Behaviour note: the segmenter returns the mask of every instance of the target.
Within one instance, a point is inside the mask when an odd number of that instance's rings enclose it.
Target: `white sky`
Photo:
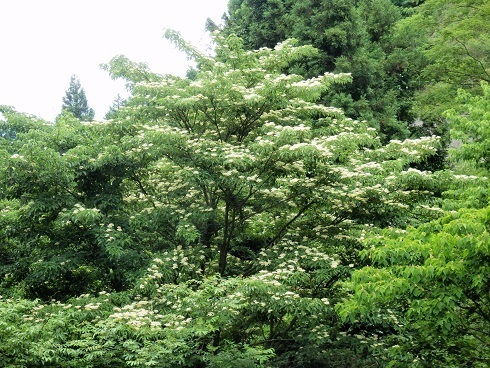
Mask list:
[[[184,75],[188,67],[187,59],[162,37],[164,28],[171,28],[180,32],[185,39],[204,48],[208,41],[205,29],[205,22],[208,17],[220,24],[222,15],[226,12],[228,0],[87,0],[83,1],[65,0],[0,0],[0,105],[12,105],[17,111],[30,113],[52,121],[61,110],[62,98],[69,85],[70,75],[78,74],[82,86],[85,90],[89,104],[95,111],[97,119],[102,119],[118,93],[125,94],[124,83],[111,80],[107,72],[100,70],[99,65],[105,63],[118,54],[123,54],[133,61],[148,63],[151,70],[158,73]]]

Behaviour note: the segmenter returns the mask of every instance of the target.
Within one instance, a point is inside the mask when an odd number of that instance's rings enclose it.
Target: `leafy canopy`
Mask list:
[[[369,249],[363,251],[361,256],[371,264],[354,272],[348,286],[354,293],[337,308],[345,320],[368,320],[375,324],[382,322],[383,318],[391,320],[400,337],[391,342],[391,356],[393,365],[405,367],[442,366],[458,367],[468,365],[484,367],[490,363],[489,337],[490,325],[489,295],[490,287],[490,254],[489,239],[490,207],[478,210],[462,210],[406,232],[388,230],[368,240]]]
[[[382,143],[377,131],[366,123],[346,118],[341,110],[316,103],[325,91],[350,79],[350,75],[326,73],[312,78],[283,72],[290,64],[318,53],[312,46],[297,46],[295,40],[287,40],[270,49],[244,50],[241,38],[215,34],[216,56],[204,55],[171,30],[165,35],[200,65],[191,78],[154,74],[144,65],[117,56],[105,67],[113,77],[125,77],[133,94],[111,121],[83,123],[69,114],[61,114],[54,125],[32,125],[28,117],[14,112],[4,113],[6,126],[16,126],[16,139],[0,139],[1,210],[0,221],[1,293],[63,302],[30,302],[19,299],[0,303],[0,314],[12,316],[1,320],[0,348],[18,347],[15,354],[0,354],[2,365],[57,366],[222,366],[318,366],[327,360],[346,367],[364,366],[373,359],[348,324],[342,324],[332,307],[346,294],[338,282],[347,278],[359,261],[357,254],[362,239],[374,226],[406,226],[439,217],[439,195],[451,178],[448,174],[422,171],[412,168],[434,154],[438,145],[437,137]]]

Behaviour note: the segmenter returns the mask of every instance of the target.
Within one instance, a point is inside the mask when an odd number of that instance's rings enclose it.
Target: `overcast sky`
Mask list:
[[[188,61],[169,42],[162,38],[164,28],[171,28],[180,32],[184,38],[203,49],[208,41],[204,27],[208,16],[218,24],[227,9],[227,0],[87,0],[83,1],[61,0],[0,0],[0,105],[10,105],[19,111],[33,114],[52,121],[61,110],[62,100],[72,74],[78,75],[82,86],[85,90],[89,104],[96,111],[96,119],[102,119],[119,91],[124,93],[124,83],[112,81],[106,72],[100,70],[99,65],[108,61],[114,56],[122,54],[136,62],[147,62],[152,70],[159,73],[184,75],[188,67]]]

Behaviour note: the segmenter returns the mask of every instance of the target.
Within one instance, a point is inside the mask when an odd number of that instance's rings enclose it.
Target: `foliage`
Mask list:
[[[3,105],[0,105],[0,136],[2,145],[12,144],[12,141],[16,139],[17,134],[20,133],[25,132],[39,124],[45,123],[40,119],[34,115],[20,114],[12,107]]]
[[[488,183],[489,130],[488,29],[489,4],[481,0],[395,0],[325,1],[231,0],[223,32],[212,32],[216,47],[213,56],[201,52],[170,29],[164,36],[198,65],[184,78],[153,73],[145,63],[136,63],[119,54],[102,67],[114,78],[124,78],[131,97],[124,101],[118,96],[103,122],[95,122],[79,82],[73,75],[62,112],[53,124],[0,105],[0,366],[5,367],[375,367],[485,367],[490,365],[490,273]],[[447,145],[453,139],[448,161],[452,171],[433,171],[444,166]],[[417,139],[406,139],[410,131]]]
[[[88,104],[84,89],[81,86],[79,79],[73,74],[70,79],[70,85],[63,98],[62,111],[68,111],[72,113],[74,117],[82,121],[91,121],[94,117],[94,110],[89,107]]]
[[[487,367],[490,361],[489,338],[490,334],[489,287],[490,262],[489,239],[490,207],[478,210],[462,210],[406,232],[388,230],[368,240],[369,249],[362,252],[362,256],[370,265],[354,272],[348,286],[352,289],[353,295],[337,307],[345,320],[367,320],[374,324],[379,323],[382,318],[389,317],[400,336],[390,342],[397,345],[386,346],[390,349],[391,366],[404,367],[459,367],[464,366]],[[385,312],[393,310],[391,317]]]
[[[118,56],[105,66],[113,78],[125,77],[133,95],[110,121],[83,123],[68,113],[61,114],[53,125],[39,121],[33,126],[30,117],[13,112],[5,113],[5,126],[16,126],[15,139],[0,138],[0,293],[11,298],[0,306],[5,319],[0,346],[15,352],[5,355],[5,366],[101,367],[148,366],[190,366],[363,367],[377,364],[357,323],[342,323],[333,307],[347,294],[338,282],[347,279],[359,262],[357,253],[365,236],[378,227],[415,225],[440,216],[441,194],[458,179],[447,172],[434,173],[413,168],[431,157],[439,146],[437,136],[383,143],[376,130],[364,122],[346,118],[341,110],[316,103],[331,87],[348,83],[350,75],[326,73],[310,78],[283,71],[299,60],[318,55],[318,50],[289,39],[273,47],[247,52],[240,37],[215,34],[216,57],[203,54],[169,30],[165,35],[198,63],[192,79],[152,73],[146,66]],[[33,302],[21,298],[41,299]]]
[[[407,77],[402,68],[398,57],[394,59],[393,50],[396,46],[391,39],[391,30],[401,15],[400,10],[388,0],[340,1],[313,1],[309,0],[295,1],[266,1],[238,0],[229,2],[229,14],[225,19],[224,30],[226,34],[234,33],[243,38],[246,48],[274,47],[276,43],[290,37],[296,38],[303,44],[311,44],[320,50],[318,56],[300,60],[291,67],[290,71],[306,76],[312,76],[327,72],[351,72],[353,78],[350,84],[332,86],[323,96],[324,103],[342,108],[349,117],[367,121],[377,128],[385,140],[406,138],[409,134],[408,123],[411,119],[406,105],[413,90],[407,88]]]
[[[467,88],[478,87],[480,81],[490,82],[490,60],[488,56],[490,45],[490,27],[488,21],[490,14],[490,6],[488,2],[479,0],[445,1],[431,0],[421,6],[420,11],[423,14],[431,13],[430,24],[437,32],[430,39],[430,46],[427,51],[429,59],[434,61],[424,71],[427,75],[435,78],[436,80]]]
[[[101,69],[109,72],[113,79],[119,78],[123,76],[130,76],[130,81],[126,86],[128,90],[132,89],[132,82],[134,83],[144,81],[148,82],[161,80],[161,76],[157,74],[150,71],[148,65],[145,63],[136,63],[129,60],[126,56],[122,55],[117,55],[111,59],[110,63],[100,65]]]
[[[443,218],[406,231],[398,229],[389,229],[366,238],[366,249],[361,252],[365,267],[353,273],[351,280],[344,285],[353,293],[336,307],[344,320],[365,326],[376,326],[375,333],[371,328],[368,338],[372,347],[388,366],[399,367],[458,367],[465,366],[486,367],[489,363],[488,339],[490,324],[488,306],[489,285],[488,270],[490,263],[488,248],[488,227],[489,223],[487,145],[488,86],[486,82],[481,82],[483,95],[474,96],[460,88],[454,108],[443,113],[450,123],[454,147],[449,151],[455,177],[466,180],[444,192],[443,208],[450,211]]]
[[[121,162],[117,136],[111,127],[104,125],[88,126],[82,124],[70,114],[61,114],[53,127],[39,121],[37,126],[33,128],[29,117],[11,113],[8,117],[8,124],[12,120],[27,132],[17,133],[15,141],[2,141],[1,179],[2,223],[0,232],[2,261],[1,266],[3,278],[1,285],[8,288],[17,284],[26,295],[49,299],[53,297],[61,299],[81,292],[98,290],[105,288],[120,290],[129,286],[128,282],[132,278],[131,270],[136,271],[145,257],[140,248],[133,244],[131,238],[117,231],[127,216],[121,217],[121,206],[120,177],[125,176],[132,162]],[[108,236],[112,231],[119,236]]]
[[[427,0],[413,11],[412,15],[398,22],[395,32],[394,37],[401,40],[405,40],[401,44],[411,50],[409,54],[412,61],[413,79],[420,81],[419,90],[415,97],[414,106],[414,113],[426,123],[425,129],[441,136],[448,128],[442,116],[444,111],[454,107],[457,91],[462,88],[473,93],[481,94],[480,81],[489,81],[489,65],[490,32],[488,19],[490,14],[489,2],[477,0],[447,1]]]
[[[446,111],[445,115],[452,125],[451,135],[461,146],[451,152],[456,159],[472,161],[476,163],[487,170],[490,170],[489,152],[490,154],[490,85],[486,82],[481,82],[481,86],[483,93],[481,96],[474,96],[462,89],[458,91],[457,108]]]

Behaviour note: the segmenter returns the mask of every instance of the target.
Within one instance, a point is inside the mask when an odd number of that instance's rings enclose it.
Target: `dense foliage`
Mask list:
[[[379,0],[345,1],[234,0],[229,2],[229,14],[225,18],[224,32],[228,34],[235,33],[244,38],[245,47],[249,49],[272,46],[288,37],[295,37],[302,44],[311,44],[320,50],[318,56],[296,62],[291,71],[307,76],[315,75],[325,72],[350,72],[353,78],[351,83],[335,86],[324,93],[322,100],[324,104],[340,107],[352,118],[364,120],[377,129],[384,140],[437,135],[442,137],[442,147],[422,169],[437,170],[444,167],[447,147],[450,143],[449,128],[442,113],[452,107],[459,87],[481,95],[480,82],[489,80],[489,2],[478,0],[450,1],[429,0],[425,1],[401,1]]]
[[[489,207],[479,210],[464,210],[406,232],[387,231],[369,240],[371,248],[362,253],[372,265],[354,272],[351,286],[355,292],[340,308],[341,315],[349,320],[363,319],[374,325],[386,323],[387,319],[392,321],[397,333],[392,339],[389,355],[393,367],[462,367],[466,366],[487,367],[490,363],[489,337],[490,333],[490,288]]]
[[[471,181],[457,189],[449,190],[443,206],[451,211],[444,217],[407,231],[388,229],[378,234],[372,234],[366,242],[368,248],[360,253],[368,266],[354,272],[351,281],[346,285],[354,293],[337,307],[344,320],[363,320],[372,325],[384,324],[387,318],[393,322],[396,333],[388,339],[390,347],[388,355],[390,366],[403,367],[460,367],[464,366],[487,367],[490,363],[489,339],[490,329],[489,293],[490,289],[489,269],[490,265],[488,187],[488,120],[490,111],[488,84],[482,81],[483,96],[472,96],[467,92],[460,89],[457,104],[462,111],[449,110],[444,114],[452,123],[452,135],[459,139],[457,147],[450,151],[455,172],[474,173]]]
[[[456,103],[434,117],[450,128],[455,147],[446,152],[436,130],[422,124],[418,138],[406,139],[400,113],[409,115],[417,94],[415,76],[429,76],[438,63],[429,47],[418,59],[416,50],[434,39],[420,36],[412,49],[402,47],[403,29],[421,15],[436,11],[437,0],[428,0],[420,6],[378,0],[353,2],[230,1],[230,16],[224,32],[214,31],[215,54],[203,54],[170,29],[164,35],[198,65],[184,78],[153,73],[146,64],[134,62],[121,55],[101,67],[114,78],[123,78],[131,95],[124,102],[119,96],[103,121],[91,121],[64,110],[53,124],[0,105],[0,366],[5,367],[420,367],[487,367],[490,363],[488,191],[489,90],[481,75],[458,92]],[[434,155],[443,155],[451,170],[435,170]],[[398,56],[406,59],[398,74],[389,72]],[[483,17],[487,5],[471,1],[471,9]],[[394,92],[408,72],[408,92]],[[462,15],[448,4],[443,16]]]
[[[352,83],[340,86],[335,86],[324,93],[322,99],[326,104],[341,107],[349,117],[367,121],[378,129],[384,140],[405,138],[409,136],[408,121],[411,117],[406,105],[412,91],[408,89],[405,67],[392,52],[396,46],[390,34],[397,20],[401,19],[401,10],[388,0],[339,1],[283,0],[237,0],[229,2],[229,15],[225,20],[224,30],[227,34],[235,33],[242,37],[247,48],[273,47],[276,43],[290,37],[296,38],[303,44],[311,44],[320,50],[316,57],[300,60],[291,67],[292,71],[308,76],[315,75],[326,72],[348,72],[352,74]]]

